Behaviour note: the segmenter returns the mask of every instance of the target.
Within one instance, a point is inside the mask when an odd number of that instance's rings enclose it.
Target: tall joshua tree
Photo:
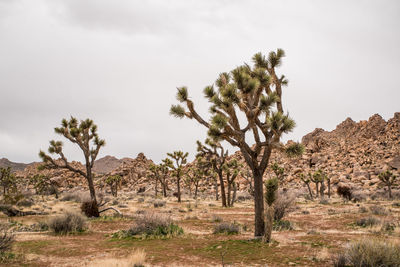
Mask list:
[[[97,131],[97,127],[90,118],[79,122],[76,118],[72,117],[69,120],[63,119],[60,127],[54,129],[56,134],[60,134],[73,143],[78,145],[82,151],[85,159],[85,163],[86,171],[78,169],[72,166],[63,153],[63,142],[51,140],[48,150],[49,154],[56,154],[60,157],[58,159],[54,159],[41,150],[38,154],[45,164],[43,168],[64,169],[69,170],[82,176],[87,180],[89,188],[91,200],[91,214],[86,214],[97,218],[99,215],[98,205],[94,186],[92,169],[96,158],[101,147],[105,145],[105,141],[99,138]]]
[[[220,74],[214,85],[207,86],[204,90],[205,96],[211,104],[210,111],[212,115],[210,121],[206,121],[196,110],[193,101],[189,99],[187,87],[178,88],[177,98],[179,102],[186,104],[186,109],[180,105],[175,105],[171,107],[170,113],[176,117],[194,119],[207,128],[209,136],[218,141],[225,141],[239,148],[254,177],[255,228],[255,236],[263,236],[265,232],[263,214],[264,210],[263,175],[268,165],[272,150],[280,145],[280,139],[282,134],[290,132],[295,126],[295,122],[284,112],[282,102],[282,87],[289,84],[284,75],[280,76],[276,73],[276,68],[280,66],[285,53],[281,48],[274,52],[270,52],[267,57],[260,53],[255,54],[253,58],[254,66],[245,64],[236,68],[230,72]],[[240,121],[238,115],[239,111],[244,115],[245,120]],[[249,134],[253,137],[255,144],[250,143]]]
[[[172,153],[167,153],[167,155],[171,158],[167,158],[163,160],[163,163],[172,170],[175,177],[176,177],[177,187],[177,194],[178,202],[181,202],[181,193],[180,182],[183,175],[183,166],[186,164],[188,155],[187,151],[186,153],[185,153],[181,151],[175,151]]]

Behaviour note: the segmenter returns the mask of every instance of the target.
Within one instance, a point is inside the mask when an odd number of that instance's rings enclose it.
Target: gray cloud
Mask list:
[[[37,153],[40,148],[47,149],[48,139],[57,138],[52,132],[63,117],[93,118],[99,126],[99,133],[108,142],[101,155],[134,156],[141,151],[158,162],[169,151],[181,149],[195,153],[195,140],[205,138],[205,129],[190,120],[178,120],[168,116],[169,106],[174,102],[176,86],[187,85],[191,96],[202,114],[207,114],[208,103],[202,97],[202,89],[213,82],[218,74],[250,60],[252,55],[259,51],[267,52],[278,47],[284,48],[288,55],[279,71],[287,76],[291,82],[284,92],[285,107],[299,124],[296,130],[284,138],[297,140],[317,126],[330,130],[349,115],[355,120],[366,119],[375,112],[389,118],[398,109],[400,57],[398,29],[400,25],[400,4],[396,1],[180,1],[138,1],[72,0],[10,1],[0,0],[0,89],[1,95],[0,116],[0,155],[15,161],[38,161]],[[80,159],[80,153],[72,146],[66,146],[71,159]]]

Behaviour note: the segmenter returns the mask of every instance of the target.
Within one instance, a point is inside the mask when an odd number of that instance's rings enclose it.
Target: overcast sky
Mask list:
[[[284,107],[297,122],[297,128],[284,139],[301,140],[302,136],[317,127],[331,130],[348,116],[356,120],[366,120],[376,112],[388,119],[400,109],[400,1],[316,1],[303,1],[175,0],[126,1],[122,0],[0,0],[0,156],[18,162],[38,161],[38,149],[47,149],[49,139],[63,139],[54,134],[53,128],[59,126],[61,119],[72,115],[82,119],[91,117],[99,127],[99,134],[107,143],[98,156],[134,157],[140,152],[158,162],[168,152],[179,149],[195,153],[195,141],[206,138],[206,130],[194,121],[186,119],[180,120],[169,116],[169,106],[175,103],[176,86],[186,85],[200,112],[206,116],[209,103],[201,97],[203,88],[213,83],[220,72],[228,71],[245,62],[250,62],[253,54],[283,48],[287,55],[279,72],[289,78],[289,87],[285,88],[283,97]],[[66,141],[66,157],[81,160],[80,151]]]

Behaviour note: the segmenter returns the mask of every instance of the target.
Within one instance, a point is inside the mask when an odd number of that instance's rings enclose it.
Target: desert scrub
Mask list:
[[[166,205],[166,201],[158,200],[156,200],[153,202],[154,208],[164,207]]]
[[[388,213],[388,212],[384,207],[376,205],[374,205],[369,208],[372,214],[377,215],[387,215]]]
[[[4,225],[0,225],[0,262],[4,262],[13,258],[14,258],[14,254],[10,252],[12,246],[15,240],[15,235],[7,230],[7,225],[3,224]]]
[[[211,221],[214,222],[222,222],[223,221],[222,217],[221,217],[217,215],[213,214],[211,217]]]
[[[240,230],[240,226],[236,223],[227,223],[223,222],[223,223],[216,224],[214,227],[213,234],[225,234],[230,235],[239,234]]]
[[[159,214],[151,212],[145,212],[144,214],[140,214],[135,216],[135,221],[133,226],[128,230],[123,230],[113,234],[113,238],[122,238],[137,237],[145,239],[148,238],[167,238],[177,236],[183,234],[183,229],[174,223],[170,217],[163,214]]]
[[[271,228],[275,231],[294,230],[293,224],[289,221],[285,220],[280,220],[278,221],[274,221],[273,224],[273,228]]]
[[[66,234],[71,233],[82,232],[86,230],[86,218],[80,214],[72,212],[67,212],[65,213],[57,216],[50,219],[47,224],[48,224],[49,229],[53,231],[56,234]]]
[[[290,191],[285,193],[281,192],[278,194],[277,198],[274,202],[274,219],[275,221],[279,221],[288,213],[292,210],[296,203],[296,194]]]
[[[356,221],[355,225],[362,227],[371,227],[380,224],[380,220],[374,217],[373,217],[369,216],[371,217],[362,218]]]
[[[364,239],[357,241],[353,242],[348,245],[345,250],[337,255],[334,260],[334,266],[339,267],[351,266],[370,267],[382,266],[391,267],[396,267],[400,266],[400,246],[397,244],[386,241],[388,240],[368,239]]]

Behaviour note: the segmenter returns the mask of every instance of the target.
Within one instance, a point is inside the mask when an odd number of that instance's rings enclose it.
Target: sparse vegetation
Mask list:
[[[55,216],[48,221],[48,225],[49,229],[53,231],[56,234],[64,234],[81,232],[85,231],[86,227],[86,222],[87,224],[85,217],[77,213],[71,212],[65,212],[64,214]]]
[[[238,224],[234,223],[221,222],[221,223],[216,224],[214,227],[213,233],[216,234],[226,234],[230,235],[237,234],[240,232],[240,227]]]
[[[178,236],[183,234],[183,229],[174,223],[170,217],[165,215],[151,212],[147,212],[135,216],[135,221],[133,226],[129,230],[125,231],[121,231],[114,234],[114,237],[124,238],[129,237],[152,238],[156,238],[160,237],[162,238]]]
[[[370,239],[364,239],[350,243],[346,249],[341,253],[335,257],[334,266],[342,267],[349,266],[356,266],[371,267],[382,266],[395,267],[400,265],[400,246],[391,242],[387,242],[386,240]]]

